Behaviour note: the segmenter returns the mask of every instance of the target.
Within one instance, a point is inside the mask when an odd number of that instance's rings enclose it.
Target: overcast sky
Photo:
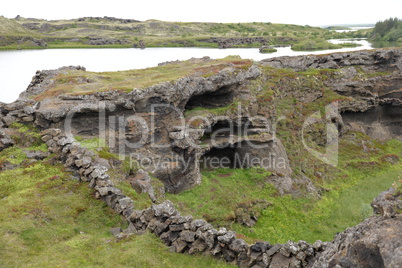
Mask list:
[[[104,4],[102,0],[93,1],[81,0],[68,0],[64,1],[46,0],[15,0],[11,1],[3,1],[0,6],[0,14],[8,18],[13,18],[17,16],[49,19],[69,19],[87,16],[109,16],[141,20],[154,19],[167,21],[232,22],[262,22],[287,23],[305,25],[353,24],[360,23],[372,23],[392,17],[402,17],[402,0],[384,0],[380,1],[366,0],[340,0],[332,1],[308,0],[304,1],[296,0],[278,0],[274,1],[264,0],[247,0],[241,1],[229,0],[201,0],[195,1],[173,0],[112,0]]]

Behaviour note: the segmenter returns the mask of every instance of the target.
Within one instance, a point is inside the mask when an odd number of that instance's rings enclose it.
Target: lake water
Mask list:
[[[371,44],[365,40],[355,41],[364,45],[356,48],[349,48],[309,52],[299,52],[293,51],[288,47],[278,47],[277,52],[270,54],[261,54],[257,48],[225,49],[197,48],[153,48],[139,49],[135,48],[119,49],[56,49],[34,50],[6,51],[0,51],[0,102],[8,103],[16,100],[21,92],[26,89],[37,70],[54,69],[64,66],[75,65],[85,66],[88,71],[94,71],[98,72],[107,71],[113,71],[145,68],[155,66],[159,63],[166,61],[185,60],[195,57],[199,58],[204,56],[208,56],[212,58],[221,58],[231,55],[239,55],[244,59],[248,58],[258,61],[267,58],[282,56],[288,56],[330,53],[344,51],[350,51],[373,48]],[[332,42],[344,42],[344,40],[332,40]]]

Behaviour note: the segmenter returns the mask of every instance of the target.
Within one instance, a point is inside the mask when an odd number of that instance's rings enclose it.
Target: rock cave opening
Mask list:
[[[236,145],[229,145],[226,147],[213,147],[201,157],[200,162],[200,168],[203,169],[229,168],[235,169],[236,168],[241,168],[238,163],[237,150]]]
[[[70,128],[73,135],[78,135],[86,138],[90,138],[99,136],[99,124],[100,114],[96,112],[89,111],[87,112],[83,112],[74,114],[74,116],[69,119],[68,124],[65,123],[64,126]]]
[[[208,109],[222,107],[229,105],[233,100],[233,88],[237,85],[230,85],[228,86],[224,86],[215,91],[193,96],[189,99],[185,105],[185,110],[191,110],[200,107]]]
[[[245,168],[250,166],[247,160],[248,152],[250,152],[252,148],[250,148],[251,143],[243,141],[242,137],[249,133],[244,128],[245,121],[237,122],[227,119],[218,120],[208,128],[206,128],[202,139],[205,144],[209,144],[209,148],[200,159],[200,169],[227,168],[235,169],[240,168]]]

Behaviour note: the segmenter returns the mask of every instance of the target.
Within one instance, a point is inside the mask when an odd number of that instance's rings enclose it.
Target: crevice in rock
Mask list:
[[[208,147],[200,158],[200,169],[227,168],[237,169],[253,167],[262,165],[261,159],[267,158],[269,150],[262,152],[259,148],[263,147],[267,149],[272,142],[272,138],[269,134],[266,129],[260,128],[256,128],[248,118],[242,118],[234,121],[228,118],[223,118],[225,119],[218,120],[206,129],[205,130],[204,135],[201,139]],[[268,137],[259,136],[262,132]]]
[[[402,122],[401,118],[402,112],[402,107],[397,105],[387,104],[383,104],[364,112],[352,112],[348,111],[341,113],[342,118],[346,126],[348,126],[349,130],[362,132],[374,138],[383,139],[397,138],[401,138],[401,130]]]
[[[229,105],[233,100],[234,92],[233,94],[234,89],[238,85],[230,85],[228,86],[224,86],[220,88],[213,92],[207,92],[203,94],[193,96],[189,99],[185,105],[185,110],[191,110],[200,107],[209,109],[214,108],[223,107]]]
[[[242,125],[240,126],[231,120],[229,119],[223,119],[217,121],[209,127],[210,128],[205,129],[204,136],[204,138],[213,135],[217,137],[228,136],[231,134],[234,135],[241,135],[244,131],[243,122],[241,122]]]

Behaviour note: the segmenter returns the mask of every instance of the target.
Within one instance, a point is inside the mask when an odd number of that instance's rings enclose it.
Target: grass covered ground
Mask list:
[[[145,88],[161,82],[169,82],[173,83],[178,79],[194,75],[208,77],[217,73],[227,67],[232,67],[237,71],[246,70],[254,63],[250,60],[246,59],[242,59],[238,56],[229,56],[223,59],[200,61],[194,61],[190,60],[181,62],[176,64],[172,64],[144,69],[112,72],[90,72],[78,70],[74,70],[59,74],[54,80],[52,86],[45,91],[33,97],[35,100],[40,101],[48,97],[57,96],[61,94],[76,95],[83,95],[96,92],[109,91],[113,90],[123,92],[130,92],[135,88]]]
[[[55,163],[50,157],[42,161],[33,161],[27,158],[24,150],[42,150],[47,148],[39,142],[37,132],[30,128],[15,123],[16,133],[14,138],[19,140],[19,147],[12,147],[0,152],[0,163],[3,168],[6,163],[16,165],[15,169],[0,171],[0,267],[184,267],[233,267],[223,262],[211,258],[171,253],[153,234],[147,234],[117,241],[109,232],[112,227],[126,227],[126,223],[120,216],[116,214],[101,201],[94,198],[92,190],[85,184],[69,179],[69,174],[65,172],[63,166]]]

